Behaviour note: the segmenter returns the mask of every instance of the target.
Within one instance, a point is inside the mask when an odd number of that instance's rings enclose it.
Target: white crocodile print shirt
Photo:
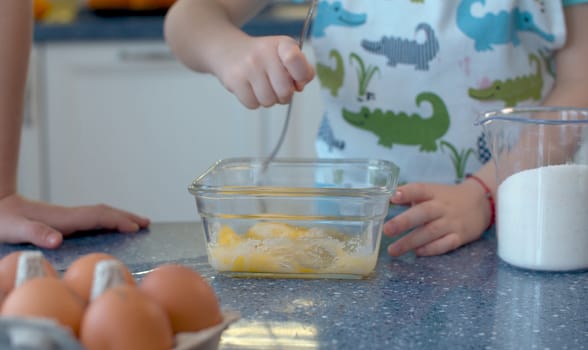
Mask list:
[[[317,71],[326,108],[317,139],[317,156],[324,158],[370,158],[391,160],[401,168],[401,182],[424,181],[442,183],[457,183],[468,173],[474,172],[490,158],[489,146],[484,138],[482,127],[474,125],[479,114],[485,111],[507,107],[539,104],[552,87],[554,71],[552,53],[564,44],[566,36],[562,1],[542,0],[319,0],[312,31],[312,43],[316,53]]]

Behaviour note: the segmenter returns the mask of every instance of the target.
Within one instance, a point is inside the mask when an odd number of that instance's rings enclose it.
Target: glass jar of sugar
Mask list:
[[[484,113],[477,123],[483,127],[487,141],[492,153],[496,170],[498,188],[496,196],[496,227],[499,257],[506,262],[517,267],[549,271],[562,271],[588,269],[588,109],[557,107],[530,107],[526,108],[510,108]]]

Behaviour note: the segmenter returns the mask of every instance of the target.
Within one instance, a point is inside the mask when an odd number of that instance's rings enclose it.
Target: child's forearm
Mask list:
[[[270,1],[264,0],[178,0],[167,13],[164,28],[166,41],[178,59],[191,69],[200,72],[215,73],[214,67],[231,47],[245,40],[247,35],[239,28],[246,22],[265,7]]]
[[[17,170],[23,108],[23,104],[32,33],[32,1],[14,0],[1,0],[0,5],[0,58],[0,199],[8,195],[16,192]]]

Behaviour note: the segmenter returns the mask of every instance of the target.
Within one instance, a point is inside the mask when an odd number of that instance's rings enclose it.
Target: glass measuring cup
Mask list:
[[[477,123],[483,126],[496,168],[497,184],[497,228],[498,254],[501,259],[514,266],[536,270],[559,271],[584,269],[588,267],[588,109],[560,107],[530,107],[526,108],[510,108],[484,113]]]

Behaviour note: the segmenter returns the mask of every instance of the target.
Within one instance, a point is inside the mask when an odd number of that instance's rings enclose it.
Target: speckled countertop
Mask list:
[[[194,267],[206,277],[216,290],[223,308],[241,312],[241,319],[224,332],[220,349],[541,349],[588,349],[588,272],[560,273],[531,272],[511,267],[499,260],[495,253],[496,243],[495,234],[489,233],[481,240],[443,256],[418,259],[410,255],[394,259],[381,252],[375,275],[368,280],[297,280],[232,278],[216,273],[207,263],[201,226],[197,223],[163,223],[152,225],[148,231],[133,235],[111,234],[91,234],[66,240],[61,249],[43,252],[58,269],[63,269],[78,256],[93,251],[109,252],[125,262],[137,276],[155,266],[165,262],[179,262]],[[0,255],[19,249],[33,249],[27,245],[1,245]]]

